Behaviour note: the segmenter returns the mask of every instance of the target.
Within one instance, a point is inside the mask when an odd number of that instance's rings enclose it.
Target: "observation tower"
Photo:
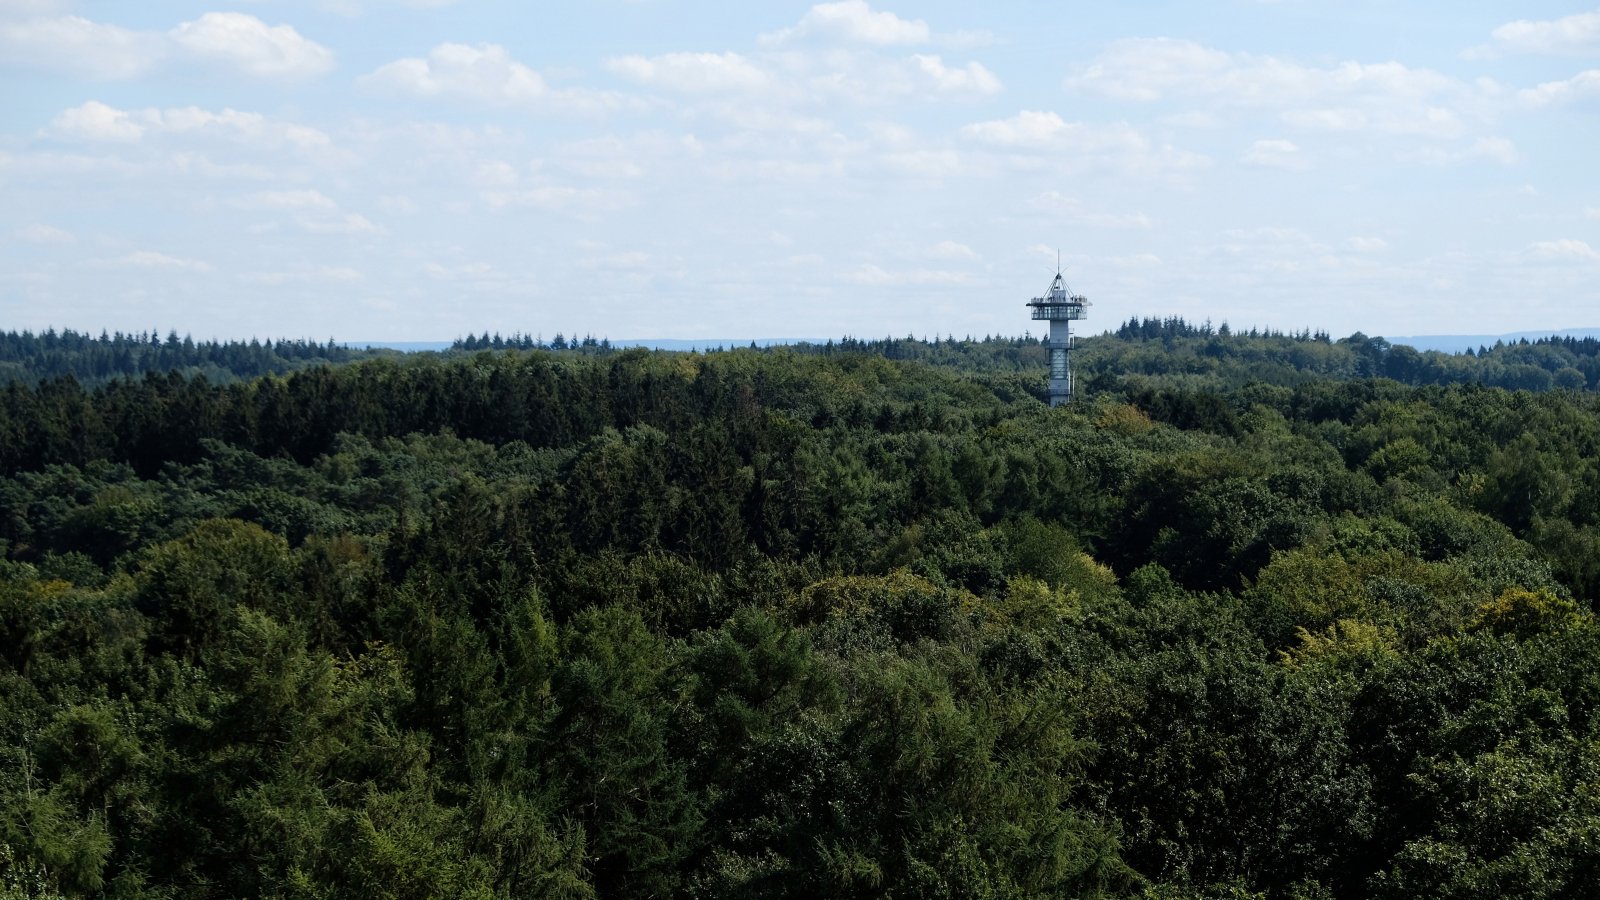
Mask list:
[[[1084,296],[1072,294],[1061,273],[1058,254],[1057,272],[1046,296],[1033,298],[1027,304],[1032,310],[1032,319],[1049,321],[1049,334],[1044,343],[1049,356],[1049,401],[1052,408],[1070,401],[1073,391],[1073,380],[1070,364],[1070,353],[1073,347],[1071,322],[1086,318],[1086,308],[1091,304]]]

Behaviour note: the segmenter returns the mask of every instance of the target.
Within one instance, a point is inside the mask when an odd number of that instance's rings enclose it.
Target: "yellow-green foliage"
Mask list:
[[[789,610],[800,622],[815,623],[830,619],[857,619],[919,603],[954,601],[964,612],[976,609],[977,600],[969,594],[939,587],[925,579],[902,569],[883,576],[863,575],[833,577],[811,584],[787,602]]]
[[[1337,665],[1347,660],[1398,655],[1399,643],[1393,629],[1351,619],[1341,619],[1319,632],[1314,633],[1303,627],[1296,628],[1297,645],[1279,653],[1279,660],[1290,669],[1321,664]]]
[[[1261,571],[1252,590],[1259,595],[1268,596],[1298,624],[1317,626],[1344,617],[1358,617],[1368,613],[1367,594],[1357,570],[1342,557],[1311,549],[1298,549],[1274,554],[1268,566]]]
[[[996,608],[1002,620],[1027,628],[1045,627],[1075,617],[1080,609],[1080,595],[1076,590],[1051,586],[1035,578],[1020,576],[1009,580],[1004,598]]]
[[[1154,427],[1154,423],[1144,411],[1133,405],[1124,403],[1107,405],[1096,417],[1095,424],[1097,428],[1124,436],[1136,436],[1149,431]]]
[[[1342,620],[1388,621],[1398,616],[1416,619],[1415,625],[1432,633],[1456,627],[1474,589],[1472,581],[1459,567],[1447,563],[1431,562],[1391,550],[1345,558],[1314,544],[1273,554],[1271,562],[1263,568],[1248,594],[1296,626],[1316,630]],[[1401,590],[1425,599],[1425,607],[1397,611],[1383,598],[1385,594]]]
[[[1478,606],[1469,625],[1472,629],[1486,629],[1499,634],[1513,634],[1520,638],[1527,638],[1542,633],[1549,633],[1593,624],[1594,615],[1581,609],[1571,600],[1557,596],[1548,590],[1532,591],[1520,588],[1509,588],[1493,599]]]

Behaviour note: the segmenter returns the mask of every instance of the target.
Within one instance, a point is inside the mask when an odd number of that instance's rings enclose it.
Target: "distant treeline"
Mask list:
[[[1227,324],[1191,323],[1179,317],[1131,319],[1112,332],[1078,339],[1073,364],[1081,383],[1092,390],[1139,390],[1138,380],[1155,376],[1181,376],[1193,388],[1232,389],[1254,382],[1293,387],[1313,380],[1387,378],[1409,385],[1478,384],[1515,390],[1595,390],[1600,383],[1600,340],[1557,337],[1502,343],[1459,354],[1417,350],[1358,332],[1335,340],[1325,331],[1284,332],[1268,329],[1232,330]],[[1040,337],[1026,337],[845,339],[790,347],[793,352],[826,356],[856,353],[985,373],[1042,372],[1046,354]]]
[[[189,374],[202,374],[215,383],[282,373],[312,365],[343,363],[394,352],[353,348],[330,340],[326,343],[303,340],[200,341],[170,331],[163,339],[155,330],[133,334],[101,332],[98,337],[72,330],[47,330],[41,333],[0,331],[0,382],[18,379],[29,381],[70,376],[81,382],[96,383],[119,377],[177,370]]]
[[[1129,340],[1143,340],[1181,338],[1229,337],[1235,334],[1226,321],[1214,328],[1209,320],[1198,324],[1191,324],[1181,317],[1170,317],[1159,319],[1149,317],[1143,318],[1133,317],[1119,327],[1115,333],[1116,337]],[[1284,332],[1272,329],[1260,329],[1253,327],[1247,332],[1237,332],[1239,337],[1282,339],[1331,343],[1332,337],[1325,331],[1305,329],[1299,332]]]
[[[1209,322],[1197,326],[1179,318],[1131,319],[1109,336],[1082,340],[1077,366],[1100,387],[1112,386],[1128,375],[1198,375],[1196,386],[1235,387],[1254,381],[1291,386],[1316,378],[1387,378],[1409,385],[1479,384],[1513,390],[1594,390],[1600,383],[1600,341],[1590,338],[1553,337],[1496,344],[1457,354],[1419,350],[1358,332],[1334,341],[1326,332],[1233,331],[1225,324],[1213,329]]]
[[[1419,350],[1358,332],[1337,340],[1324,331],[1238,330],[1171,317],[1130,319],[1111,332],[1079,339],[1073,362],[1081,383],[1092,390],[1121,390],[1126,380],[1155,376],[1182,376],[1195,388],[1235,388],[1255,382],[1291,387],[1315,379],[1387,378],[1409,385],[1478,384],[1515,390],[1594,390],[1600,387],[1600,339],[1555,337],[1500,343],[1457,354]],[[121,377],[174,371],[220,383],[398,353],[304,340],[200,342],[170,332],[163,340],[155,332],[91,336],[74,331],[0,332],[0,383],[17,379],[29,383],[67,376],[91,387]],[[868,355],[896,361],[913,361],[980,374],[1042,373],[1046,354],[1040,337],[1025,336],[852,338],[787,345],[786,351],[809,356]],[[604,356],[622,351],[606,338],[558,334],[549,339],[518,333],[507,337],[487,332],[455,340],[447,354],[505,351],[552,351]]]
[[[579,338],[575,333],[570,340],[559,331],[547,343],[542,336],[533,336],[517,333],[505,338],[497,332],[492,335],[486,331],[481,335],[468,334],[465,338],[457,338],[449,349],[457,351],[506,350],[565,350],[610,351],[614,349],[608,339],[597,339],[592,334]]]

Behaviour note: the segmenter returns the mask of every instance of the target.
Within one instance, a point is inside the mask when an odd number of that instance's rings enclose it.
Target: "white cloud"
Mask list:
[[[94,22],[76,15],[0,24],[0,65],[64,73],[95,79],[124,79],[140,76],[162,59],[167,50],[165,38],[157,32],[140,31]]]
[[[313,189],[295,190],[258,192],[235,199],[231,205],[237,208],[251,210],[337,210],[337,204],[323,193]]]
[[[1068,124],[1057,113],[1025,110],[1008,119],[986,121],[967,125],[962,130],[966,136],[986,143],[1007,146],[1046,146],[1058,142],[1075,131],[1084,130],[1081,124]]]
[[[998,93],[1002,86],[997,76],[979,62],[970,62],[965,66],[953,68],[945,65],[938,55],[919,55],[912,56],[921,73],[929,79],[937,90],[944,92],[988,95]]]
[[[261,77],[307,77],[325,73],[333,68],[334,60],[331,50],[304,37],[289,25],[269,26],[258,18],[242,13],[208,12],[196,20],[180,24],[169,33],[173,43],[194,57],[226,63],[248,74]]]
[[[1459,115],[1453,111],[1442,107],[1431,106],[1404,112],[1389,110],[1372,110],[1355,107],[1341,107],[1287,110],[1280,117],[1287,124],[1312,130],[1335,132],[1353,132],[1373,129],[1393,134],[1412,134],[1446,138],[1459,137],[1466,129]]]
[[[502,191],[485,191],[482,197],[491,208],[528,208],[549,211],[573,213],[581,217],[592,217],[624,208],[632,203],[632,195],[622,191],[599,188],[584,188],[554,184],[541,184],[523,189]]]
[[[214,62],[256,77],[303,77],[323,74],[333,67],[333,54],[328,49],[304,37],[289,25],[269,26],[256,17],[241,13],[210,12],[165,32],[131,29],[71,15],[0,24],[0,58],[13,66],[59,72],[97,79],[127,79],[141,76],[159,64],[178,61]]]
[[[434,47],[426,58],[408,57],[386,64],[359,79],[360,83],[431,99],[461,99],[495,106],[521,106],[538,104],[583,112],[595,112],[618,108],[631,102],[622,95],[596,91],[552,88],[538,71],[513,59],[505,46],[489,43],[472,45],[445,43]]]
[[[268,119],[261,114],[227,109],[215,112],[192,106],[163,109],[122,110],[97,101],[89,101],[81,105],[65,110],[52,120],[48,133],[61,138],[94,141],[135,142],[151,135],[177,135],[195,137],[216,137],[268,150],[286,147],[302,151],[321,150],[332,143],[325,133],[310,127]]]
[[[734,52],[682,52],[653,56],[633,55],[610,58],[604,63],[612,73],[642,86],[679,94],[707,98],[686,110],[693,115],[711,114],[757,130],[834,130],[830,123],[796,112],[803,107],[884,106],[912,99],[930,100],[957,97],[982,97],[998,93],[1003,87],[995,73],[979,62],[949,63],[934,53],[895,57],[874,46],[820,49],[810,48],[776,49],[749,56]]]
[[[520,177],[517,168],[510,163],[503,160],[486,160],[478,163],[471,175],[471,180],[474,185],[484,188],[502,188],[516,186]]]
[[[457,97],[482,102],[511,104],[537,100],[549,91],[541,74],[512,59],[506,48],[493,44],[481,44],[476,47],[447,42],[433,48],[427,58],[405,58],[384,65],[362,79],[370,83],[384,85],[423,97]]]
[[[156,130],[174,134],[218,134],[234,139],[277,145],[287,144],[302,148],[320,147],[331,142],[326,134],[314,128],[271,120],[260,114],[226,108],[218,112],[191,106],[157,110],[146,110],[142,113]]]
[[[1262,139],[1254,141],[1249,149],[1243,154],[1242,161],[1250,165],[1262,167],[1298,171],[1308,168],[1309,163],[1301,156],[1299,147],[1292,142],[1284,139]]]
[[[785,133],[808,136],[824,136],[836,133],[836,128],[830,120],[776,108],[769,102],[749,103],[716,102],[697,105],[696,111],[722,120],[742,131]]]
[[[35,223],[15,230],[10,234],[14,239],[37,244],[67,244],[75,242],[76,238],[72,233],[57,227],[39,223]]]
[[[995,151],[987,161],[1017,172],[1110,170],[1140,177],[1181,174],[1210,166],[1209,157],[1167,145],[1153,145],[1141,132],[1126,123],[1097,123],[1067,122],[1054,112],[1025,110],[1013,117],[970,124],[960,129],[962,137]]]
[[[281,177],[270,166],[259,163],[217,162],[205,153],[184,150],[168,154],[165,158],[166,167],[175,173],[186,176],[198,175],[210,178],[234,181],[268,181]]]
[[[240,281],[249,284],[273,286],[327,282],[345,284],[360,282],[365,280],[365,274],[354,268],[342,266],[321,266],[321,267],[241,273],[239,277]]]
[[[70,108],[57,115],[51,122],[51,130],[61,136],[96,141],[138,141],[146,129],[127,112],[97,101],[89,101],[77,107]]]
[[[1121,100],[1142,102],[1175,101],[1209,105],[1213,111],[1251,109],[1277,112],[1285,122],[1300,127],[1340,131],[1368,130],[1399,134],[1423,134],[1454,138],[1463,132],[1462,115],[1477,116],[1489,107],[1499,88],[1491,82],[1467,83],[1432,70],[1409,67],[1397,62],[1366,64],[1348,60],[1329,67],[1309,66],[1276,57],[1222,51],[1188,40],[1163,38],[1119,40],[1066,79],[1067,89]]]
[[[1409,68],[1399,63],[1362,64],[1348,60],[1330,68],[1316,68],[1273,57],[1222,51],[1186,39],[1123,39],[1112,44],[1098,58],[1069,76],[1065,84],[1070,88],[1126,100],[1153,101],[1170,97],[1212,96],[1243,105],[1277,105],[1311,100],[1331,94],[1371,94],[1412,98],[1433,96],[1459,87],[1458,81],[1431,70]]]
[[[1124,124],[1092,125],[1079,122],[1067,122],[1054,112],[1023,110],[1013,117],[970,124],[962,128],[962,135],[979,142],[1000,147],[1038,149],[1071,148],[1086,150],[1110,150],[1145,151],[1149,143],[1134,129]]]
[[[444,280],[479,278],[491,274],[493,267],[484,262],[465,263],[457,266],[449,266],[436,262],[430,261],[424,265],[423,271],[431,277]]]
[[[344,213],[332,216],[306,216],[298,219],[297,224],[308,232],[318,234],[369,234],[378,235],[387,234],[386,230],[375,224],[362,215],[354,213]]]
[[[978,254],[965,244],[944,239],[926,250],[925,255],[933,259],[956,260],[978,260]]]
[[[843,1],[814,5],[796,25],[760,37],[761,43],[778,44],[802,38],[821,38],[883,46],[927,43],[932,37],[931,29],[925,21],[903,19],[891,12],[874,10],[863,0],[841,0]]]
[[[748,59],[736,53],[672,53],[654,57],[626,56],[607,60],[607,67],[615,73],[645,85],[686,93],[699,93],[756,90],[765,87],[769,81],[768,75]]]
[[[1522,158],[1514,143],[1504,137],[1480,137],[1469,144],[1454,149],[1430,147],[1402,154],[1398,157],[1403,161],[1419,162],[1428,165],[1443,166],[1484,161],[1506,166],[1516,165]]]
[[[202,272],[210,271],[211,267],[207,262],[193,259],[177,257],[155,251],[141,250],[128,253],[121,257],[106,261],[104,264],[156,269],[169,269]]]
[[[684,146],[663,135],[646,134],[636,136],[626,141],[613,136],[580,140],[562,145],[556,149],[552,162],[563,169],[586,177],[600,179],[635,179],[646,175],[645,162],[678,155]]]
[[[889,57],[877,52],[852,50],[816,54],[810,53],[785,53],[776,61],[784,67],[779,80],[795,88],[791,100],[809,104],[890,105],[909,99],[941,99],[960,96],[981,97],[998,93],[1002,87],[998,77],[986,67],[975,61],[960,65],[948,65],[937,55],[917,54],[901,58]]]
[[[822,155],[811,157],[780,157],[772,155],[746,156],[728,155],[706,167],[707,174],[730,181],[740,181],[755,185],[766,186],[780,182],[798,182],[842,179],[849,171],[846,159],[839,155]]]
[[[333,199],[316,189],[289,189],[291,190],[261,191],[233,198],[226,204],[232,208],[248,211],[284,214],[289,222],[307,232],[315,234],[365,234],[380,235],[388,233],[363,215],[343,211]],[[274,230],[277,225],[270,225],[258,230]]]
[[[28,178],[59,178],[74,179],[89,175],[127,177],[143,174],[145,168],[115,156],[52,152],[11,154],[0,152],[0,173]]]
[[[1331,248],[1317,240],[1301,229],[1284,226],[1267,226],[1251,228],[1227,229],[1220,234],[1221,242],[1211,248],[1212,252],[1234,257],[1262,260],[1259,264],[1272,268],[1284,268],[1284,260],[1293,259],[1303,260],[1315,257],[1331,258]]]
[[[461,0],[368,0],[371,5],[379,6],[390,4],[415,9],[439,9],[456,4]],[[352,17],[360,15],[365,11],[366,5],[360,0],[323,0],[321,7],[335,13]]]
[[[1339,108],[1299,109],[1286,111],[1283,115],[1283,121],[1288,124],[1303,128],[1334,132],[1351,132],[1365,129],[1371,120],[1365,111],[1358,109],[1345,107]]]
[[[1525,89],[1518,93],[1518,98],[1524,105],[1536,108],[1565,103],[1589,97],[1600,96],[1600,69],[1590,69],[1563,80],[1542,83],[1533,88]]]
[[[1575,14],[1553,20],[1516,20],[1500,26],[1491,33],[1496,47],[1510,51],[1546,55],[1583,56],[1600,52],[1600,10]]]
[[[933,269],[917,269],[890,271],[874,264],[868,264],[842,274],[843,280],[853,284],[877,287],[906,286],[968,285],[973,283],[973,277],[967,273]]]
[[[1348,249],[1359,253],[1375,253],[1387,250],[1389,246],[1388,242],[1379,237],[1371,236],[1356,236],[1348,239],[1344,244]]]
[[[1559,239],[1550,241],[1540,241],[1530,244],[1525,251],[1524,256],[1532,261],[1555,262],[1600,262],[1600,254],[1585,241],[1574,239]]]
[[[1229,53],[1209,48],[1192,41],[1161,38],[1157,39],[1127,39],[1114,42],[1094,61],[1078,69],[1065,82],[1069,89],[1098,93],[1121,100],[1154,101],[1175,90],[1193,90],[1200,84],[1216,85],[1210,90],[1219,90],[1218,81],[1237,78],[1229,75],[1236,66]]]
[[[1600,207],[1589,207],[1584,210],[1585,217],[1591,219],[1600,219]]]
[[[1051,189],[1028,200],[1028,205],[1035,209],[1062,215],[1086,226],[1105,228],[1150,228],[1152,223],[1150,217],[1143,213],[1109,213],[1090,210],[1078,199]]]

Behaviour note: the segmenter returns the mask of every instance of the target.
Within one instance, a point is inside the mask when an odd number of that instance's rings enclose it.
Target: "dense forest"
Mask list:
[[[51,329],[36,335],[30,332],[0,332],[0,383],[15,380],[32,381],[69,376],[80,383],[97,384],[119,377],[176,371],[186,375],[204,375],[209,381],[222,383],[269,374],[280,374],[310,366],[341,363],[388,354],[394,351],[357,349],[329,340],[326,344],[305,340],[197,341],[170,331],[164,339],[155,331],[133,334],[102,334],[97,337],[67,329],[60,332]]]
[[[1373,337],[1236,333],[1169,320],[1135,322],[1081,345],[1082,395],[1069,407],[1045,407],[1043,351],[1033,339],[859,341],[685,355],[587,346],[389,356],[226,380],[179,370],[98,381],[25,370],[0,391],[0,897],[1144,898],[1577,897],[1600,885],[1600,419],[1594,342],[1515,343],[1459,356],[1406,353]]]

